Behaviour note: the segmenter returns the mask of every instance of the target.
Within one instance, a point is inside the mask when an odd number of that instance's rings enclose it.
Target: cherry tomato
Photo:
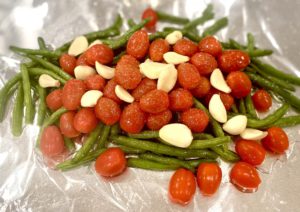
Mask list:
[[[64,55],[63,53],[59,59],[59,62],[60,66],[63,70],[69,74],[74,76],[74,70],[76,66],[76,61],[77,61],[75,57],[67,54],[65,53]]]
[[[76,114],[73,121],[74,128],[78,131],[82,133],[89,133],[93,131],[97,125],[98,121],[92,108],[81,108]]]
[[[98,157],[95,163],[95,169],[98,174],[104,177],[113,177],[119,175],[123,172],[125,171],[127,163],[124,152],[119,148],[117,147],[111,147],[113,148],[109,148],[101,154]]]
[[[250,63],[250,58],[248,54],[247,53],[240,50],[225,50],[225,52],[224,50],[219,58],[218,56],[218,65],[221,70],[225,72],[230,73],[228,72],[240,71],[247,67]]]
[[[170,104],[170,109],[173,111],[183,111],[188,109],[192,107],[193,103],[193,97],[191,93],[187,90],[180,88],[179,88],[170,92],[169,96]]]
[[[182,63],[177,67],[178,73],[178,81],[181,86],[186,89],[193,89],[200,85],[201,79],[201,77],[197,69],[193,64],[187,63]]]
[[[210,82],[206,77],[200,76],[200,81],[198,86],[191,90],[192,95],[198,98],[201,98],[207,95],[209,92],[211,88],[211,86]]]
[[[142,96],[151,91],[155,89],[156,89],[157,85],[156,86],[156,81],[148,78],[144,78],[136,88],[132,91],[131,95],[134,97],[135,101],[139,101]]]
[[[236,98],[242,98],[247,96],[251,92],[252,84],[249,78],[244,72],[239,71],[235,71],[229,73],[226,79],[226,81],[228,85],[231,89],[232,90],[231,94]]]
[[[206,196],[211,195],[213,195],[218,189],[220,185],[222,177],[222,173],[221,169],[218,164],[214,163],[201,163],[198,168],[197,173],[197,182],[200,190],[202,194]]]
[[[95,113],[97,118],[101,120],[104,124],[108,125],[112,125],[119,121],[121,114],[121,110],[119,105],[114,101],[110,99],[105,97],[101,97],[98,101],[95,107]]]
[[[179,204],[184,205],[188,204],[192,199],[195,193],[196,189],[196,183],[194,174],[190,171],[182,168],[177,170],[176,171],[171,178],[169,185],[169,196],[172,202],[179,203]]]
[[[111,48],[104,44],[95,44],[86,50],[85,54],[86,56],[86,61],[87,61],[89,65],[94,66],[96,61],[102,64],[108,64],[112,62],[114,55],[113,51]]]
[[[254,166],[256,166],[260,165],[264,161],[266,153],[265,149],[261,146],[258,142],[250,140],[246,140],[240,139],[235,144],[235,149],[237,153],[243,161],[248,163]]]
[[[57,156],[63,153],[64,151],[65,150],[63,137],[58,127],[53,125],[46,127],[43,131],[41,138],[40,148],[43,155],[48,157],[52,157]]]
[[[141,81],[142,80],[142,76],[140,72],[139,66],[139,62],[133,57],[129,55],[124,55],[118,62],[115,71],[115,76],[114,78],[116,83],[122,86],[123,88],[128,89],[135,89]]]
[[[241,191],[246,193],[250,193],[255,192],[258,188],[258,187],[261,182],[261,180],[257,171],[253,166],[245,162],[237,162],[233,167],[231,170],[230,175],[230,181]]]
[[[266,91],[262,89],[261,90],[257,90],[252,97],[252,100],[256,110],[261,112],[265,112],[269,110],[269,109],[272,105],[272,99],[269,93]]]
[[[145,30],[138,30],[140,31],[136,31],[129,39],[127,43],[126,51],[127,53],[128,54],[138,59],[141,59],[146,56],[150,43],[149,39],[148,34]]]
[[[169,106],[169,98],[167,93],[161,90],[159,90],[155,89],[147,93],[141,97],[140,102],[140,107],[143,111],[154,114],[159,113],[166,110]]]
[[[207,95],[206,94],[205,101],[204,99],[206,105],[209,105],[209,102],[211,98],[214,94],[219,94],[222,102],[224,104],[225,108],[227,111],[231,109],[231,108],[234,103],[234,99],[231,95],[220,91],[215,89],[216,88],[211,88]]]
[[[89,63],[87,61],[87,57],[86,53],[82,53],[84,54],[81,54],[78,58],[76,62],[76,66],[83,65],[87,65],[88,67]]]
[[[200,52],[204,52],[210,54],[215,57],[216,57],[222,54],[222,47],[220,43],[215,37],[211,36],[208,36],[204,38],[199,42],[198,47],[200,51]]]
[[[104,97],[105,97],[109,98],[113,100],[117,103],[120,104],[121,102],[121,100],[116,96],[115,92],[115,88],[117,84],[114,80],[115,79],[110,79],[112,80],[109,80],[104,88],[103,93]]]
[[[140,108],[139,104],[136,102],[135,102],[125,107],[121,115],[120,121],[120,125],[121,129],[128,133],[139,133],[143,128],[146,121],[146,115]]]
[[[63,88],[62,95],[62,102],[64,107],[69,110],[76,110],[80,105],[81,98],[85,92],[86,91],[86,87],[84,82],[80,80],[74,79],[70,79],[72,80],[67,81]]]
[[[162,62],[163,60],[163,54],[169,51],[170,47],[167,41],[164,39],[159,38],[159,39],[154,40],[150,45],[149,50],[149,56],[152,61],[158,62]]]
[[[105,86],[106,82],[104,78],[97,74],[95,75],[91,75],[84,80],[85,83],[88,90],[98,90],[103,91],[103,90]]]
[[[192,108],[183,112],[180,117],[181,122],[186,125],[194,132],[200,133],[204,131],[206,128],[209,122],[209,118],[207,114],[203,111],[199,109],[193,108]]]
[[[268,150],[273,151],[271,152],[281,154],[283,153],[288,149],[289,145],[289,140],[287,135],[282,128],[276,127],[272,127],[267,130],[268,134],[265,138],[262,139],[262,143],[264,147]]]
[[[193,55],[198,51],[198,46],[193,42],[187,39],[181,39],[177,41],[173,47],[173,49],[176,53],[187,56],[191,57]]]
[[[211,55],[207,53],[203,52],[200,52],[195,54],[191,57],[190,62],[197,67],[198,70],[201,75],[209,75],[212,71],[218,67],[218,65],[216,59]]]
[[[150,20],[145,26],[145,27],[150,29],[154,28],[157,22],[158,18],[157,14],[156,13],[153,9],[149,7],[150,8],[145,9],[142,15],[142,19],[150,18]]]
[[[73,111],[69,111],[61,115],[59,125],[61,133],[65,136],[69,138],[73,138],[79,136],[80,134],[80,132],[75,129],[73,124],[74,118],[76,113]]]
[[[148,115],[146,124],[149,129],[152,130],[158,130],[171,121],[172,117],[172,112],[170,110],[166,110],[160,113],[154,114],[150,114]]]
[[[62,89],[57,89],[53,91],[48,94],[46,98],[46,104],[47,106],[50,110],[54,111],[62,107],[63,103],[62,102]]]

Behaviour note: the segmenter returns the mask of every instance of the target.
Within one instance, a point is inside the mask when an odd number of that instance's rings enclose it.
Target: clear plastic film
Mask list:
[[[231,164],[222,162],[223,180],[218,192],[213,197],[204,197],[197,191],[191,203],[184,207],[171,203],[168,197],[168,184],[172,172],[156,172],[128,168],[124,174],[118,177],[110,179],[105,179],[98,176],[93,169],[93,165],[65,172],[56,171],[47,167],[35,146],[38,130],[36,125],[27,126],[20,138],[14,138],[10,131],[12,104],[9,104],[7,114],[4,122],[0,124],[0,211],[186,211],[299,211],[300,173],[300,158],[299,127],[290,128],[286,130],[290,140],[290,147],[286,155],[279,157],[269,156],[263,165],[259,167],[262,183],[257,192],[250,194],[241,193],[229,183],[228,176]],[[60,1],[30,0],[17,0],[0,2],[0,68],[1,86],[18,71],[19,58],[9,52],[8,45],[12,44],[17,46],[33,48],[37,46],[36,38],[40,36],[44,37],[47,43],[57,46],[71,39],[75,36],[109,26],[119,11],[124,19],[133,18],[138,21],[143,10],[150,5],[154,8],[176,15],[192,18],[199,16],[206,5],[212,1],[182,0],[134,0],[113,1],[103,0]],[[300,8],[299,2],[285,0],[267,1],[255,0],[249,1],[243,0],[239,1],[229,0],[225,1],[215,0],[213,2],[215,14],[215,20],[224,16],[229,16],[229,26],[217,34],[218,38],[222,41],[233,38],[241,42],[246,42],[246,32],[253,32],[258,46],[272,49],[276,52],[266,60],[287,72],[291,72],[299,76],[300,58],[299,44],[298,40],[300,25],[298,12]],[[214,22],[210,21],[204,26],[208,26]],[[199,27],[200,31],[204,28]]]

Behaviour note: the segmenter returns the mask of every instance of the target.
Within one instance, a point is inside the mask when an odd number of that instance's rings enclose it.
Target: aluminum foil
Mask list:
[[[93,166],[81,168],[63,173],[50,169],[45,165],[41,156],[35,148],[38,127],[34,125],[26,126],[21,137],[15,139],[10,132],[10,125],[11,103],[5,120],[0,126],[0,211],[299,211],[300,175],[300,159],[299,126],[287,129],[291,144],[288,153],[282,157],[270,156],[260,168],[262,183],[257,192],[250,194],[241,193],[228,182],[229,164],[222,163],[223,181],[217,193],[211,197],[204,197],[197,191],[193,200],[190,204],[184,207],[174,204],[169,201],[167,192],[169,180],[172,172],[156,172],[133,169],[129,169],[121,176],[111,179],[105,179],[97,176],[93,170]],[[196,0],[125,0],[121,1],[101,0],[62,1],[30,0],[0,0],[0,66],[1,88],[7,79],[17,72],[20,59],[8,51],[8,45],[13,44],[19,46],[32,48],[37,47],[36,36],[43,36],[48,43],[57,46],[77,35],[103,28],[111,24],[118,11],[125,18],[133,18],[139,21],[141,12],[148,6],[177,15],[193,18],[198,17],[209,2],[214,4],[216,19],[225,16],[229,16],[229,26],[216,35],[222,40],[233,38],[244,43],[247,31],[253,33],[259,46],[273,49],[276,53],[266,60],[285,71],[300,75],[298,70],[300,66],[299,35],[300,24],[299,19],[300,1],[276,0],[251,0],[225,0],[202,1]],[[211,20],[206,26],[212,24]],[[199,27],[200,31],[204,28]]]

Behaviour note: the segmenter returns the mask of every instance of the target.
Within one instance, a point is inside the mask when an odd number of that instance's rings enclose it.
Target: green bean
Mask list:
[[[217,163],[217,161],[212,159],[192,159],[194,160],[189,160],[183,161],[193,167],[197,167],[202,163]]]
[[[127,31],[121,36],[117,39],[113,40],[108,40],[102,41],[106,44],[111,48],[113,49],[117,49],[125,45],[133,33],[139,30],[143,27],[149,22],[149,19],[144,19],[138,24],[134,26]]]
[[[251,33],[247,33],[247,48],[250,55],[253,51],[255,46],[255,41],[254,37]]]
[[[38,37],[37,39],[39,47],[41,50],[47,50],[47,47],[45,41],[42,37]]]
[[[239,113],[244,114],[246,114],[246,111],[245,102],[243,98],[239,99]]]
[[[100,138],[98,142],[97,143],[97,148],[104,148],[107,140],[108,140],[109,134],[110,136],[111,126],[107,125],[105,125],[102,130]]]
[[[158,20],[161,22],[165,22],[172,23],[176,24],[181,25],[187,24],[189,21],[189,19],[187,18],[185,18],[177,16],[171,15],[161,11],[156,11],[157,17],[158,15]]]
[[[205,22],[214,18],[214,14],[212,10],[213,10],[213,6],[212,4],[208,4],[207,8],[203,11],[202,16],[191,21],[185,25],[184,26],[184,30],[189,30],[194,28],[205,23]]]
[[[111,128],[110,135],[113,136],[120,134],[121,131],[119,123],[114,124]]]
[[[199,41],[200,43],[201,37],[199,36],[195,33],[189,30],[187,30],[171,27],[165,27],[163,30],[164,32],[161,34],[165,36],[162,37],[165,37],[170,33],[174,31],[181,31],[183,35],[184,36],[193,41],[198,43]],[[165,33],[167,34],[162,34]],[[151,41],[151,36],[150,39]]]
[[[22,77],[20,72],[13,77],[7,81],[3,88],[1,88],[0,93],[0,98],[1,102],[0,107],[0,122],[2,122],[4,118],[5,112],[6,107],[8,99],[9,99],[9,95],[8,94],[12,89],[20,80]]]
[[[212,147],[211,149],[216,153],[222,158],[222,160],[230,162],[234,162],[239,161],[240,158],[239,157],[237,154],[230,150],[224,150],[220,147]]]
[[[162,156],[156,154],[150,153],[146,153],[139,155],[139,158],[148,160],[164,164],[171,165],[176,165],[180,167],[186,168],[192,171],[192,172],[196,172],[195,171],[194,167],[193,167],[184,161],[182,160],[177,159],[177,158]]]
[[[252,101],[251,94],[248,94],[245,99],[245,104],[247,112],[252,118],[258,118],[257,115],[257,114]]]
[[[160,31],[153,33],[149,35],[149,40],[152,41],[158,38],[164,38],[172,31],[165,31],[161,32]]]
[[[248,52],[249,56],[252,57],[258,57],[267,56],[273,54],[273,50],[267,49],[256,49],[250,52]]]
[[[34,116],[33,111],[34,111],[32,99],[31,92],[31,88],[29,75],[27,67],[23,64],[22,63],[20,67],[21,69],[21,73],[22,77],[24,94],[25,109],[25,123],[29,124],[33,123]]]
[[[134,26],[135,25],[136,25],[135,21],[134,20],[130,18],[131,19],[128,19],[127,23],[130,28]]]
[[[148,160],[137,158],[129,158],[127,161],[127,166],[130,167],[143,169],[157,171],[162,171],[175,170],[179,168],[181,166],[175,165],[164,164],[156,162],[155,162]]]
[[[300,124],[300,115],[296,115],[294,116],[290,116],[281,118],[270,125],[264,128],[266,129],[272,126],[283,127],[281,128],[285,127],[289,127],[294,126]]]
[[[113,58],[113,60],[112,64],[115,65],[116,65],[118,61],[119,61],[122,56],[126,54],[126,51],[123,51],[121,52],[116,56]]]
[[[218,137],[210,139],[202,140],[194,140],[188,148],[191,149],[204,149],[213,147],[228,143],[232,140],[231,139],[229,136],[225,136],[223,137]]]
[[[47,108],[46,103],[46,97],[47,93],[45,88],[42,88],[38,83],[34,83],[33,81],[32,85],[36,88],[37,95],[38,94],[39,99],[38,116],[37,123],[40,127],[42,125],[44,121]]]
[[[29,71],[30,75],[36,76],[37,75],[47,74],[48,75],[59,81],[61,82],[59,83],[65,84],[66,82],[66,80],[60,76],[54,73],[53,72],[46,69],[40,68],[30,68]]]
[[[266,73],[270,75],[286,81],[296,85],[300,85],[300,78],[292,74],[288,74],[283,72],[268,64],[263,63],[260,61],[256,59],[253,59],[252,61],[256,66],[257,64],[258,68],[262,70]]]
[[[129,147],[121,145],[116,146],[122,149],[122,151],[123,151],[127,154],[141,154],[146,152],[146,150],[143,150],[136,148]]]
[[[101,133],[103,128],[103,123],[99,124],[98,125],[88,136],[82,147],[80,148],[74,156],[72,160],[75,163],[79,161],[85,157],[90,151],[93,147],[97,140],[97,139]]]
[[[113,136],[112,138],[113,142],[119,145],[123,145],[127,146],[141,149],[153,152],[159,154],[165,154],[171,156],[175,156],[187,158],[195,157],[202,158],[211,158],[215,159],[216,155],[210,151],[206,150],[194,150],[186,149],[170,146],[165,145],[160,143],[156,143],[151,141],[134,139],[123,136]]]
[[[61,54],[60,52],[50,51],[48,50],[34,49],[21,48],[14,46],[10,46],[10,50],[12,50],[14,52],[19,53],[23,53],[27,55],[38,55],[49,58],[58,58]]]
[[[217,33],[218,31],[222,29],[228,25],[228,18],[226,17],[222,17],[224,18],[219,19],[211,26],[204,30],[203,35],[203,37],[205,37],[209,35],[213,35]]]
[[[211,139],[212,137],[212,135],[205,133],[193,133],[193,138],[194,140],[198,140]]]
[[[17,95],[16,97],[12,115],[12,134],[15,136],[20,136],[22,133],[23,113],[24,105],[24,97],[23,86],[22,81],[20,81],[18,87]]]
[[[234,113],[238,113],[238,110],[236,104],[234,103],[231,108],[231,109]]]
[[[229,39],[229,43],[231,48],[236,49],[242,50],[246,50],[246,46],[244,46],[239,43],[233,39]]]
[[[287,103],[288,103],[298,110],[300,110],[300,99],[299,99],[295,96],[289,92],[276,85],[272,82],[257,75],[250,72],[246,72],[246,74],[250,77],[251,81],[268,90],[271,90],[278,94],[280,96],[284,98]]]
[[[256,119],[252,119],[248,118],[247,123],[247,127],[258,129],[264,128],[264,127],[269,125],[272,124],[278,120],[283,117],[288,110],[289,109],[289,105],[288,104],[284,104],[272,114],[263,119],[258,120]]]
[[[102,148],[104,149],[98,149],[92,152],[83,158],[79,161],[75,163],[71,160],[68,160],[61,163],[56,166],[56,169],[61,169],[59,170],[66,171],[75,168],[80,167],[78,166],[84,165],[92,161],[96,160],[99,155],[103,153],[106,149]]]
[[[36,62],[38,63],[45,68],[50,70],[52,71],[56,74],[63,78],[63,79],[68,80],[72,79],[72,75],[71,77],[68,73],[65,72],[59,67],[49,62],[48,61],[38,57],[31,55],[26,56],[31,59],[31,60]]]
[[[129,132],[128,136],[131,138],[140,139],[152,139],[159,138],[159,132],[157,131],[145,130],[147,131],[143,131],[137,134],[130,134]]]
[[[64,137],[64,143],[67,148],[69,151],[70,152],[74,152],[75,150],[75,144],[74,143],[70,138]]]

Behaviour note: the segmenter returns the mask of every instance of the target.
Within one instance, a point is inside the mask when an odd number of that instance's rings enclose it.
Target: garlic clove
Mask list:
[[[96,61],[95,65],[96,69],[96,70],[100,76],[101,76],[106,79],[112,79],[115,75],[115,68],[112,68],[108,66],[106,66]]]
[[[176,83],[177,79],[177,70],[174,65],[172,65],[168,67],[168,69],[162,71],[159,76],[157,83],[157,88],[158,90],[162,90],[166,92],[167,92],[171,91],[174,87]]]
[[[97,103],[97,102],[103,95],[103,93],[101,91],[97,90],[90,90],[86,92],[85,92],[81,98],[81,106],[84,107],[94,107]]]
[[[134,102],[134,98],[129,92],[119,85],[116,85],[115,89],[115,93],[117,97],[125,102],[130,103]]]
[[[240,134],[241,138],[248,140],[260,140],[267,136],[268,134],[268,132],[255,129],[249,128],[247,128]]]
[[[60,82],[49,75],[45,74],[41,74],[43,75],[40,75],[39,80],[38,79],[39,84],[42,88],[53,87],[58,87],[60,86]]]
[[[231,91],[231,89],[226,82],[222,73],[220,69],[216,68],[218,69],[215,69],[212,73],[210,77],[210,82],[213,87],[225,93],[230,93]]]
[[[247,117],[244,115],[236,115],[227,121],[223,126],[223,130],[228,133],[232,135],[238,135],[242,133],[246,128],[247,124]]]
[[[79,55],[88,49],[88,41],[86,37],[84,36],[78,36],[80,37],[76,37],[72,42],[68,50],[68,54],[73,56],[77,56]]]
[[[168,52],[163,55],[164,60],[167,62],[167,63],[176,65],[182,63],[187,62],[189,61],[189,57],[187,56],[182,55],[175,52]]]
[[[144,63],[142,63],[139,65],[141,73],[145,76],[150,79],[158,79],[161,72],[169,68],[170,68],[171,64],[160,63],[151,61],[152,60],[147,59]]]
[[[221,99],[219,94],[214,94],[210,100],[209,105],[209,111],[212,117],[217,121],[221,123],[225,123],[227,120],[227,112],[225,107]]]
[[[165,39],[170,45],[174,45],[178,40],[182,39],[183,35],[181,31],[175,30],[177,31],[174,31],[167,35]]]
[[[74,73],[76,79],[84,80],[90,76],[93,75],[97,74],[96,73],[95,69],[89,66],[84,65],[80,65],[76,67],[75,66]]]

